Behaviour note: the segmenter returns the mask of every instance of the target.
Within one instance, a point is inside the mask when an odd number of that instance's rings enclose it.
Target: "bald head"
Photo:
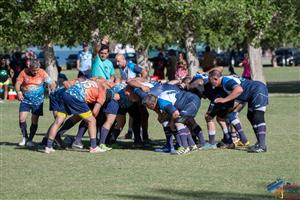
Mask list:
[[[116,59],[116,63],[119,67],[124,68],[125,68],[126,64],[126,60],[124,55],[122,54],[117,54],[115,58]]]

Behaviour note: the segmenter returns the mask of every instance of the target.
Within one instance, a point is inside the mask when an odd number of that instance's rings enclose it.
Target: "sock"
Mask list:
[[[255,134],[257,141],[259,141],[258,131],[256,125],[253,125],[253,130]]]
[[[178,133],[180,137],[182,144],[183,147],[186,148],[188,147],[188,135],[190,135],[189,129],[186,127],[185,128],[178,130]]]
[[[190,133],[187,137],[188,141],[188,146],[194,146],[195,144],[195,143],[193,139],[191,134]]]
[[[245,135],[241,125],[238,119],[236,119],[231,122],[232,124],[235,128],[238,133],[238,134],[240,138],[241,142],[246,143],[248,141],[246,135]]]
[[[179,134],[177,131],[172,131],[172,134],[175,135],[177,145],[180,147],[182,146],[182,142]]]
[[[67,119],[60,129],[58,130],[57,135],[62,136],[63,136],[63,134],[74,126],[76,124],[71,120],[73,119]]]
[[[54,141],[48,138],[47,141],[47,146],[48,148],[52,148],[53,142]]]
[[[229,144],[233,143],[232,142],[231,134],[229,134],[229,132],[228,128],[223,128],[223,140],[225,141]]]
[[[38,126],[37,124],[31,124],[30,129],[29,141],[32,141],[34,136],[35,136]]]
[[[201,127],[198,125],[196,125],[193,129],[194,134],[195,134],[199,141],[199,143],[202,147],[203,146],[205,145],[205,141],[203,133]]]
[[[100,139],[100,144],[105,144],[105,143],[109,130],[104,127],[101,128]]]
[[[148,129],[144,128],[142,128],[142,133],[143,141],[145,141],[149,140]]]
[[[266,146],[265,141],[266,131],[266,127],[265,123],[261,123],[263,124],[260,124],[257,126],[259,142],[259,146],[262,148],[265,148]]]
[[[173,137],[172,132],[170,128],[171,127],[165,127],[163,128],[165,133],[166,139],[166,147],[170,148],[174,148],[173,141]]]
[[[91,138],[90,140],[90,144],[91,148],[96,148],[97,144],[96,146],[96,138]]]
[[[214,129],[213,131],[209,131],[209,143],[213,145],[215,144],[215,133],[216,133]]]
[[[88,128],[87,125],[84,121],[80,121],[82,122],[80,123],[76,137],[76,142],[81,142],[84,135]]]
[[[27,140],[28,136],[27,131],[27,126],[26,121],[24,122],[20,122],[19,124],[22,134],[22,136],[26,138]]]

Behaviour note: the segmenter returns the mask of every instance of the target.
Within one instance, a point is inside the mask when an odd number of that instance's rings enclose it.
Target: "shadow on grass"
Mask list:
[[[268,82],[267,85],[269,93],[300,93],[300,81],[290,81],[286,82]]]
[[[121,194],[111,194],[111,196],[115,196],[117,200],[117,198],[121,198],[139,200],[143,200],[154,199],[158,200],[179,199],[198,199],[205,200],[205,199],[209,200],[213,199],[232,200],[237,200],[244,199],[242,200],[265,199],[275,199],[273,198],[275,197],[270,194],[244,194],[232,192],[228,191],[229,192],[224,192],[202,191],[188,191],[169,189],[157,189],[153,191],[151,191],[151,194],[147,195],[141,195],[137,194],[133,195]]]

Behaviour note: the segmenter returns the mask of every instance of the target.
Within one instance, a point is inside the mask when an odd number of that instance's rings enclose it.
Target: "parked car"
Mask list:
[[[76,68],[76,64],[78,55],[76,54],[70,54],[66,59],[66,68],[69,70],[73,68]]]
[[[277,64],[280,66],[291,66],[300,65],[300,49],[298,48],[280,48],[275,51]]]

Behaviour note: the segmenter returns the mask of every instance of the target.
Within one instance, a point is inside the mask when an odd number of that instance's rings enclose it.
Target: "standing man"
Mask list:
[[[114,78],[115,73],[114,66],[113,68],[113,63],[108,59],[107,59],[109,55],[109,47],[106,45],[101,45],[101,47],[99,51],[97,53],[97,47],[96,50],[94,59],[93,57],[92,68],[92,77],[100,77],[105,79],[108,80],[114,81],[115,77]]]
[[[46,72],[42,69],[40,69],[40,64],[38,60],[34,59],[35,60],[30,61],[30,66],[22,71],[17,78],[15,87],[18,97],[19,102],[20,100],[19,117],[19,123],[21,131],[23,136],[22,140],[19,144],[21,147],[26,145],[30,147],[34,146],[32,140],[37,130],[38,126],[38,122],[39,116],[43,115],[44,88],[44,83],[49,84],[50,91],[55,89],[55,84],[50,78]],[[30,134],[28,138],[26,120],[27,116],[30,111],[32,112],[30,131]]]
[[[83,43],[83,50],[78,53],[77,61],[76,65],[77,69],[79,72],[78,77],[87,78],[91,78],[91,73],[92,59],[92,55],[89,51],[89,47],[87,43]]]

